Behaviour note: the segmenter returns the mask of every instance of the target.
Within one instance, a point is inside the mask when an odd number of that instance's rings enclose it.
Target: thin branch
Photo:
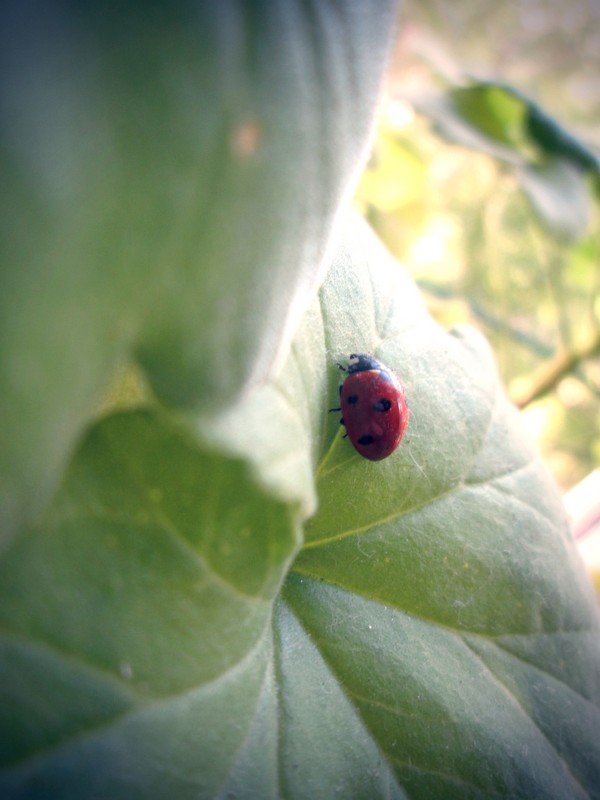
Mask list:
[[[513,401],[519,408],[523,408],[551,391],[566,377],[572,374],[588,360],[600,355],[600,331],[595,338],[584,347],[571,351],[562,352],[541,366],[534,374],[528,388],[517,396],[513,397]]]

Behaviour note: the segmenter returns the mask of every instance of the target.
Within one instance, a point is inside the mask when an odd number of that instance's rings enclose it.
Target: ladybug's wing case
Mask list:
[[[404,434],[408,421],[408,409],[402,384],[391,372],[380,370],[364,370],[349,375],[341,389],[341,405],[344,423],[351,442],[360,455],[372,461],[381,460],[389,456],[398,446]]]

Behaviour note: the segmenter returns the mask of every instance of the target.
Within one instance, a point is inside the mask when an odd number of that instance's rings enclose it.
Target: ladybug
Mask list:
[[[378,461],[386,458],[395,451],[403,437],[409,420],[409,412],[403,385],[395,374],[372,356],[368,354],[350,354],[347,368],[338,363],[338,367],[348,374],[340,388],[340,406],[329,411],[341,411],[343,416],[340,423],[346,427],[346,435],[359,454],[368,460]]]

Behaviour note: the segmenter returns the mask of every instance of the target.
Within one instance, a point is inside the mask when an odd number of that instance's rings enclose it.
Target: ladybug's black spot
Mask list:
[[[353,405],[357,404],[359,399],[358,395],[350,395],[347,399],[347,401],[346,401],[349,405]]]
[[[382,398],[373,404],[373,410],[380,412],[386,412],[390,410],[392,404],[390,400],[386,398]]]
[[[358,444],[363,445],[368,445],[373,444],[375,440],[373,436],[369,435],[364,435],[358,439]]]
[[[344,419],[342,417],[340,420],[340,425],[345,425]]]

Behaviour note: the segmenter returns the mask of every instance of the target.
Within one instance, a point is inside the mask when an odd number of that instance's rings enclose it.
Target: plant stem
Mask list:
[[[573,373],[587,360],[600,355],[600,331],[587,345],[579,349],[561,352],[549,361],[543,364],[534,374],[528,387],[517,396],[513,397],[513,401],[519,408],[523,408],[553,390],[564,378]]]

